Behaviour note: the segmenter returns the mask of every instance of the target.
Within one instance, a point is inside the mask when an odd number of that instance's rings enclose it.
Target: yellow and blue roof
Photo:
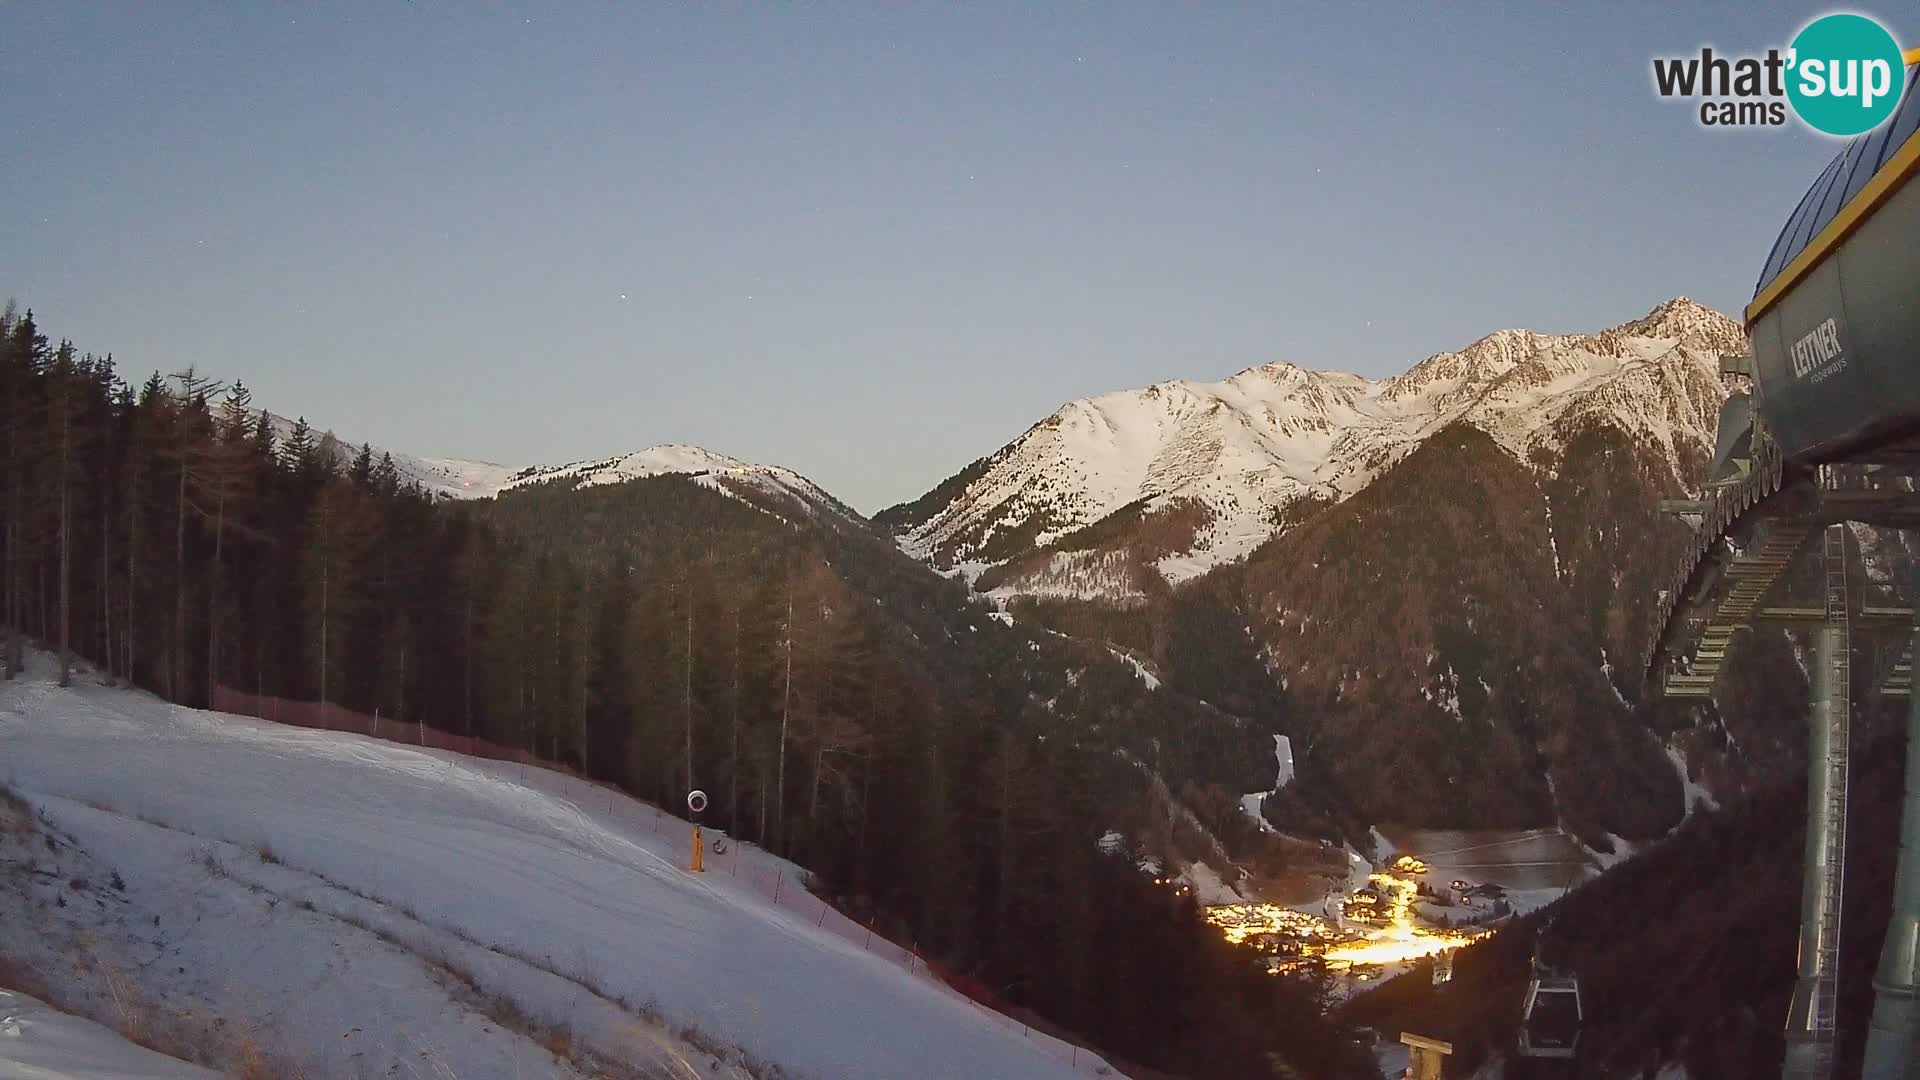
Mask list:
[[[1850,141],[1844,150],[1832,160],[1803,197],[1776,240],[1757,283],[1753,300],[1744,315],[1749,327],[1828,254],[1920,168],[1920,87],[1920,48],[1904,56],[1910,66],[1902,103],[1887,123]]]

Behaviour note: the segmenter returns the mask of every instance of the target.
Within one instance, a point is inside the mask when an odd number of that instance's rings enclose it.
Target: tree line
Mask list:
[[[528,749],[676,809],[691,786],[709,791],[708,821],[801,862],[837,903],[999,997],[1152,1067],[1265,1077],[1278,1059],[1315,1076],[1364,1067],[1351,1041],[1324,1019],[1313,988],[1263,976],[1198,922],[1190,900],[1173,898],[1096,841],[1149,803],[1142,759],[1173,777],[1244,735],[1149,699],[1117,661],[1069,672],[1055,642],[993,622],[958,588],[906,559],[864,525],[687,476],[584,489],[553,481],[478,502],[434,498],[387,457],[262,412],[241,382],[222,383],[192,369],[126,382],[111,357],[82,353],[10,306],[0,318],[0,663],[9,679],[23,669],[28,636],[57,654],[63,684],[83,658],[107,677],[189,705],[208,705],[215,686],[332,704]]]

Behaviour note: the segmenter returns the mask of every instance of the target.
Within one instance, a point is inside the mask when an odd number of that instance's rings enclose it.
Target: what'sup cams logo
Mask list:
[[[1835,137],[1849,137],[1873,130],[1894,114],[1905,88],[1908,64],[1920,63],[1920,47],[1903,53],[1894,34],[1872,18],[1851,13],[1834,13],[1816,19],[1800,30],[1786,49],[1769,48],[1764,55],[1724,56],[1705,46],[1697,55],[1653,58],[1653,84],[1660,98],[1698,101],[1698,121],[1705,127],[1777,127],[1786,124],[1790,111],[1813,130]]]

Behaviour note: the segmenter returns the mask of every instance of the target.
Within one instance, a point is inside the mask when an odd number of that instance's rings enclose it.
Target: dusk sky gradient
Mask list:
[[[1174,378],[1213,379],[1274,359],[1380,377],[1503,326],[1583,332],[1629,320],[1677,293],[1737,313],[1780,225],[1837,145],[1800,128],[1713,132],[1651,90],[1650,57],[1781,45],[1822,7],[1738,3],[1534,5],[1072,3],[898,4],[743,3],[487,4],[398,0],[353,4],[53,2],[0,3],[0,290],[85,350],[114,353],[129,380],[186,366],[248,382],[260,404],[396,450],[512,463],[558,462],[680,441],[800,470],[863,511],[915,496],[1072,398]],[[1917,45],[1920,14],[1863,7]]]

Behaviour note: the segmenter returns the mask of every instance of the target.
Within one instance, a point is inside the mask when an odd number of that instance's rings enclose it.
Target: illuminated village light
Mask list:
[[[1269,962],[1269,973],[1277,974],[1315,958],[1331,971],[1339,972],[1411,961],[1448,952],[1489,935],[1487,931],[1469,933],[1417,927],[1412,912],[1416,888],[1412,881],[1386,873],[1375,873],[1369,883],[1380,895],[1354,894],[1347,902],[1364,906],[1386,901],[1385,913],[1371,912],[1367,921],[1384,923],[1361,931],[1341,927],[1315,915],[1261,902],[1211,906],[1205,910],[1205,918],[1233,944],[1253,943],[1259,950],[1278,955],[1284,941],[1295,960]]]

